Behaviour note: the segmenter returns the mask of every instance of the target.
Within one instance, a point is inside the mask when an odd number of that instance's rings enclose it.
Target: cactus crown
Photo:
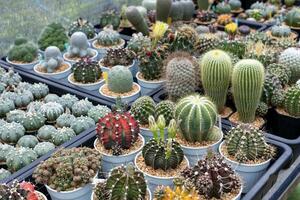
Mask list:
[[[81,32],[77,32],[73,33],[70,39],[70,45],[68,49],[68,56],[72,58],[73,57],[78,57],[82,58],[87,57],[93,57],[94,55],[94,53],[90,47],[89,49],[89,44],[88,39],[85,33]]]
[[[133,34],[131,39],[128,42],[127,47],[130,51],[131,50],[136,53],[142,53],[140,52],[144,49],[149,49],[151,46],[151,40],[148,36],[144,36],[143,34],[139,32],[139,33],[136,34],[136,33]]]
[[[290,115],[296,117],[300,117],[300,103],[299,105],[300,99],[300,86],[296,84],[288,89],[289,90],[285,93],[284,102],[284,110]]]
[[[106,26],[97,36],[97,42],[102,46],[106,47],[113,46],[117,45],[121,43],[121,38],[118,32],[114,31],[111,26]]]
[[[81,60],[81,61],[75,63],[72,67],[73,73],[74,73],[73,76],[76,82],[84,83],[85,84],[90,83],[94,83],[100,80],[102,76],[102,72],[101,69],[96,61],[85,60]]]
[[[11,61],[15,61],[19,62],[30,63],[37,59],[38,55],[38,50],[36,46],[33,43],[29,42],[26,40],[23,42],[18,42],[18,40],[16,40],[15,43],[15,45],[11,47],[8,53],[8,59]]]
[[[70,25],[68,35],[71,36],[76,32],[82,32],[86,35],[88,39],[90,39],[94,38],[95,34],[95,31],[93,25],[86,20],[80,17]]]
[[[111,49],[107,50],[107,52],[102,61],[102,64],[106,67],[110,67],[110,68],[117,65],[128,66],[132,65],[133,64],[134,54],[131,50],[129,50],[126,48],[119,48],[117,49]]]
[[[139,98],[132,104],[130,112],[132,113],[136,120],[138,120],[141,125],[147,125],[148,123],[148,117],[152,115],[154,115],[155,109],[155,103],[151,97],[147,96],[144,96]]]
[[[114,66],[108,73],[108,78],[107,83],[108,81],[108,87],[110,91],[117,93],[125,93],[131,91],[133,87],[133,78],[132,74],[129,69],[124,66],[118,65],[116,66]]]
[[[39,198],[38,194],[35,193],[34,185],[29,182],[24,182],[20,183],[16,180],[9,184],[1,184],[0,187],[1,200],[19,199],[34,200]]]

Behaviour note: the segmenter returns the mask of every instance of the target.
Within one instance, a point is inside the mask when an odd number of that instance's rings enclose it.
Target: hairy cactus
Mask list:
[[[103,66],[111,68],[117,65],[128,66],[132,65],[133,64],[134,56],[135,56],[134,53],[126,48],[119,48],[117,49],[109,49],[106,54],[102,60],[102,62]]]
[[[7,156],[10,152],[15,150],[15,147],[11,145],[5,144],[0,144],[0,163],[2,164],[6,162]]]
[[[66,127],[62,127],[64,128],[59,129],[51,134],[51,142],[57,146],[61,145],[76,136],[76,134],[73,130],[73,129]]]
[[[167,62],[166,71],[166,92],[167,90],[169,96],[172,100],[176,100],[189,94],[193,93],[196,89],[198,85],[199,73],[199,68],[197,63],[195,63],[193,59],[189,54],[185,53],[175,53],[169,57],[169,61]]]
[[[52,73],[57,69],[60,67],[64,60],[59,48],[58,48],[54,46],[50,46],[46,48],[44,55],[45,59],[44,60],[41,64],[41,65],[48,73]]]
[[[95,122],[96,123],[107,114],[111,112],[111,108],[110,110],[107,106],[100,105],[99,105],[92,107],[88,112],[88,117],[92,118]]]
[[[31,135],[25,135],[23,136],[19,139],[17,143],[18,147],[22,147],[31,148],[33,149],[38,143],[38,139],[35,136]]]
[[[209,96],[216,105],[219,112],[222,112],[226,101],[227,92],[229,85],[231,77],[232,69],[232,65],[231,60],[228,54],[220,50],[213,50],[206,53],[202,59],[200,64],[201,68],[201,78],[204,89],[207,96]]]
[[[21,148],[16,148],[15,151],[10,151],[12,152],[8,153],[6,163],[9,171],[14,172],[15,172],[28,165],[32,162],[37,159],[37,155],[33,150],[28,148],[20,147]]]
[[[65,109],[71,109],[74,104],[75,103],[79,101],[79,99],[74,95],[68,94],[64,94],[66,95],[63,95],[59,98],[57,102],[61,104]]]
[[[115,30],[117,30],[121,22],[120,15],[114,10],[110,10],[102,12],[100,18],[100,22],[99,22],[101,27],[106,27],[104,26],[112,25]]]
[[[248,58],[257,60],[261,62],[264,66],[267,66],[273,63],[275,63],[277,62],[278,50],[275,49],[275,48],[265,45],[264,45],[261,41],[254,44],[255,43],[249,43],[247,49],[246,53],[244,58]]]
[[[299,105],[300,99],[300,86],[296,84],[288,89],[286,93],[285,92],[284,104],[283,106],[285,111],[290,115],[296,117],[300,117],[300,103]]]
[[[43,126],[38,130],[37,137],[40,141],[51,141],[52,135],[53,133],[57,132],[57,130],[54,126],[50,125],[45,125]]]
[[[9,99],[0,99],[0,116],[1,118],[6,116],[6,114],[15,109],[15,106],[14,101],[13,101]]]
[[[232,77],[232,86],[234,99],[240,121],[245,123],[249,122],[253,122],[255,119],[255,113],[259,103],[262,92],[264,81],[264,67],[258,60],[245,59],[238,62],[234,67]]]
[[[174,119],[175,115],[174,117],[175,107],[175,103],[169,100],[165,100],[163,101],[162,101],[156,105],[154,113],[155,113],[155,118],[158,119],[158,118],[161,114],[164,118],[167,125],[169,124],[172,119]]]
[[[86,61],[82,60],[73,64],[72,68],[73,72],[73,76],[75,81],[78,82],[85,84],[90,83],[94,83],[100,80],[102,76],[102,72],[100,67],[96,61],[92,61],[88,60]]]
[[[56,120],[56,126],[61,127],[59,128],[66,127],[70,127],[72,123],[76,118],[75,116],[69,113],[63,113],[63,114],[59,116]]]
[[[54,102],[50,102],[41,106],[41,107],[40,111],[43,116],[47,119],[47,122],[55,122],[58,117],[62,114],[64,113],[64,109],[62,105],[58,103]]]
[[[8,59],[11,61],[25,63],[30,63],[36,60],[37,60],[38,54],[38,50],[36,46],[32,43],[27,41],[26,38],[23,42],[19,42],[19,41],[20,40],[16,39],[14,46],[11,47],[8,53]]]
[[[91,39],[95,37],[95,31],[93,25],[86,20],[82,19],[83,18],[78,18],[76,21],[72,22],[72,23],[69,28],[68,32],[68,36],[70,37],[76,32],[82,32],[86,35],[88,39]]]
[[[25,132],[25,131],[24,127],[20,124],[15,122],[10,122],[12,123],[7,123],[1,126],[0,129],[0,136],[2,141],[9,144],[16,144],[19,139],[23,136],[24,136]]]
[[[33,150],[35,151],[38,156],[39,157],[40,157],[55,149],[55,145],[53,143],[49,142],[43,142],[39,143],[35,146]]]
[[[77,103],[74,103],[71,110],[72,110],[72,113],[75,117],[86,116],[91,108],[93,107],[93,105],[87,98],[76,102]]]
[[[144,49],[149,49],[151,46],[151,40],[148,36],[144,36],[141,32],[137,33],[132,34],[132,38],[128,41],[127,46],[128,49],[136,53],[142,53],[140,52]]]
[[[33,83],[35,84],[31,84],[28,89],[33,95],[34,97],[34,99],[39,99],[43,98],[49,93],[49,89],[48,85],[47,85],[43,83]]]
[[[40,128],[45,124],[46,119],[41,113],[37,112],[26,112],[21,119],[20,123],[22,124],[26,131],[27,132],[33,132],[37,131]]]
[[[281,82],[282,86],[284,86],[288,84],[291,76],[291,69],[286,66],[282,64],[277,63],[273,63],[273,64],[267,66],[267,72],[273,75],[278,77]]]
[[[113,92],[118,93],[125,93],[131,91],[133,87],[133,78],[132,74],[129,69],[123,66],[119,65],[115,66],[108,72],[108,79],[107,81],[108,85],[108,89]]]
[[[132,104],[130,112],[138,122],[142,125],[147,125],[149,116],[154,115],[155,109],[155,103],[151,97],[147,96],[144,96],[139,98]]]
[[[79,58],[88,57],[92,57],[94,56],[94,52],[93,51],[89,46],[89,44],[87,36],[82,32],[76,32],[74,33],[73,33],[70,39],[70,45],[68,49],[68,56],[72,58],[73,57],[81,57]]]
[[[90,128],[95,126],[95,123],[93,119],[89,117],[83,116],[76,118],[72,121],[70,128],[71,127],[77,135]]]
[[[291,69],[291,74],[290,83],[295,83],[299,78],[300,80],[300,67],[299,69],[300,61],[300,49],[295,47],[292,47],[285,50],[280,54],[279,59],[279,63],[284,65]]]
[[[182,99],[176,104],[175,113],[175,119],[180,122],[179,126],[182,137],[186,140],[190,142],[198,142],[210,140],[214,140],[219,139],[219,132],[212,130],[215,124],[217,119],[217,111],[216,107],[207,97],[203,97],[199,95],[191,95]]]
[[[25,108],[30,102],[34,100],[33,94],[28,90],[18,89],[16,89],[15,92],[6,92],[2,93],[1,97],[5,99],[6,98],[14,101],[15,107],[20,108]]]
[[[139,11],[135,6],[128,6],[126,12],[126,16],[127,18],[130,22],[135,28],[137,31],[143,33],[145,35],[149,35],[149,28],[144,18]]]
[[[3,168],[0,168],[0,181],[5,179],[9,177],[10,175],[11,177],[11,172],[10,172],[7,170]],[[2,195],[2,186],[0,186],[0,192]]]
[[[90,183],[97,173],[99,169],[101,156],[98,152],[86,147],[80,148],[63,149],[59,151],[54,153],[49,159],[40,163],[33,173],[33,177],[37,183],[48,185],[51,188],[58,191],[71,191],[78,188],[85,186]]]
[[[273,95],[275,95],[282,92],[283,89],[282,86],[281,82],[278,77],[272,74],[266,73],[263,87],[262,94],[262,98],[261,96],[262,101],[266,103],[267,105],[271,105],[275,106],[277,105],[273,105],[272,102]]]
[[[118,32],[114,31],[111,26],[106,26],[108,27],[104,27],[102,31],[97,35],[97,43],[103,47],[111,47],[119,45],[122,43],[122,40]]]

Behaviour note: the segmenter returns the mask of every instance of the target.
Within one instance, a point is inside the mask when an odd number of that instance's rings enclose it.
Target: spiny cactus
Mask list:
[[[51,94],[51,93],[47,95],[44,99],[44,103],[53,102],[58,102],[59,98],[60,97],[56,94]]]
[[[36,131],[45,124],[46,119],[41,113],[37,112],[26,112],[21,119],[20,123],[22,124],[26,131],[27,132],[34,132]]]
[[[95,122],[96,123],[103,117],[107,114],[111,112],[111,108],[110,110],[107,106],[100,105],[99,105],[92,107],[88,112],[88,117],[92,118]]]
[[[122,40],[118,32],[114,31],[111,26],[106,26],[108,27],[104,27],[102,31],[97,35],[97,43],[103,47],[112,47],[118,45],[120,45],[122,42]]]
[[[282,86],[284,86],[289,83],[290,78],[291,76],[291,72],[290,68],[282,64],[277,63],[273,63],[273,64],[267,66],[267,72],[274,75],[278,77],[281,82]]]
[[[14,101],[13,101],[9,99],[0,99],[0,116],[1,118],[6,116],[6,114],[10,112],[10,111],[15,109],[15,106]]]
[[[1,126],[0,129],[0,136],[2,141],[9,144],[16,144],[19,139],[23,136],[24,136],[25,132],[25,131],[24,127],[20,124],[15,122],[10,122],[12,123],[7,123]]]
[[[264,66],[267,66],[273,63],[276,63],[277,61],[278,54],[278,50],[277,50],[273,47],[265,45],[260,41],[261,42],[253,43],[249,43],[247,47],[246,53],[244,58],[248,58],[257,60],[261,62]]]
[[[52,137],[52,134],[56,132],[57,132],[57,130],[54,126],[50,125],[45,125],[43,126],[38,130],[37,137],[40,141],[50,141]]]
[[[288,37],[292,34],[291,29],[287,26],[281,26],[276,25],[271,28],[271,32],[272,36],[277,37]]]
[[[28,165],[37,159],[37,155],[33,150],[28,148],[20,147],[21,148],[16,148],[15,151],[11,151],[7,156],[7,158],[6,163],[9,170],[9,171],[14,172],[15,172]]]
[[[3,168],[0,168],[0,180],[3,180],[9,177],[10,175],[11,177],[11,172],[10,172],[7,170]],[[0,185],[0,192],[2,195],[2,189]]]
[[[157,120],[160,115],[162,115],[163,116],[165,120],[167,125],[169,124],[172,119],[174,119],[175,115],[174,117],[175,107],[175,103],[169,100],[166,100],[162,101],[156,105],[154,113],[155,113],[155,117]]]
[[[95,126],[95,123],[93,119],[89,117],[83,116],[76,118],[72,121],[70,128],[71,127],[77,135],[86,130]]]
[[[19,108],[23,108],[27,106],[30,102],[34,100],[33,94],[28,90],[18,89],[17,89],[13,92],[6,92],[2,93],[1,97],[4,98],[6,98],[14,101],[15,105],[15,107]]]
[[[77,32],[73,33],[70,39],[70,45],[68,49],[68,56],[71,58],[81,57],[79,58],[87,57],[92,57],[95,55],[93,50],[89,47],[89,44],[88,39],[85,33],[81,32]]]
[[[300,67],[299,69],[300,61],[300,49],[298,48],[292,47],[283,51],[280,55],[278,59],[279,63],[289,67],[292,73],[291,74],[290,83],[295,83],[299,78],[300,80]]]
[[[119,65],[115,66],[108,72],[108,79],[107,81],[108,85],[108,89],[113,92],[118,93],[125,93],[131,91],[133,87],[133,78],[132,74],[129,69],[123,66]]]
[[[58,48],[54,46],[50,46],[46,48],[44,55],[45,59],[44,60],[41,64],[42,68],[46,70],[48,73],[52,73],[57,69],[60,67],[64,60],[59,48]]]
[[[0,79],[1,83],[5,85],[6,86],[7,86],[11,87],[16,86],[22,81],[22,77],[17,73],[15,73],[13,69],[9,69],[8,72],[1,74]]]
[[[135,6],[129,6],[128,8],[127,6],[126,15],[127,19],[129,20],[132,25],[136,28],[137,32],[140,32],[144,34],[145,35],[149,35],[149,28],[144,18]]]
[[[25,147],[33,149],[38,143],[38,139],[35,136],[31,135],[26,135],[22,136],[18,141],[17,144],[19,147]]]
[[[33,83],[35,84],[31,84],[28,89],[33,95],[35,99],[39,99],[43,98],[49,93],[49,89],[48,85],[47,85],[43,83]]]
[[[82,84],[94,83],[100,80],[102,76],[102,72],[100,67],[96,61],[86,60],[82,60],[73,64],[72,67],[74,80],[77,82],[84,83]]]
[[[172,1],[173,0],[162,0],[160,1],[156,1],[156,20],[159,21],[167,23],[170,11],[171,11]]]
[[[142,125],[147,125],[149,116],[154,115],[156,105],[152,98],[148,96],[144,96],[139,98],[132,104],[130,112],[138,122]]]
[[[64,128],[61,128],[51,134],[51,139],[50,141],[57,146],[61,145],[66,142],[70,140],[74,137],[76,136],[76,134],[73,130],[73,129],[66,127],[62,127]]]
[[[92,102],[91,102],[86,98],[87,99],[83,99],[74,103],[71,109],[72,110],[72,114],[76,117],[85,116],[87,115],[89,111],[93,106]]]
[[[41,107],[40,111],[43,116],[47,119],[47,122],[55,122],[58,117],[62,114],[64,113],[64,109],[61,104],[54,102],[50,102],[41,106]]]
[[[225,142],[226,146],[225,148],[229,155],[235,158],[239,162],[244,163],[250,161],[254,161],[258,159],[268,160],[273,157],[274,153],[274,148],[266,143],[263,132],[262,132],[249,124],[241,124],[231,129],[226,136]]]
[[[295,8],[287,12],[285,19],[285,23],[289,26],[295,27],[299,27],[300,25],[300,10],[297,8]]]
[[[206,53],[202,59],[200,64],[201,68],[201,78],[204,89],[207,96],[209,96],[216,105],[219,112],[222,112],[226,101],[227,92],[229,85],[231,77],[232,69],[232,65],[231,60],[227,53],[220,50],[213,50]]]
[[[7,156],[9,153],[10,152],[15,150],[15,147],[11,145],[5,144],[0,144],[0,163],[2,164],[6,162]]]
[[[14,181],[8,184],[2,184],[0,185],[0,189],[1,199],[4,200],[24,200],[22,199],[29,200],[38,200],[40,197],[36,192],[34,188],[35,186],[29,182],[24,182],[24,181],[20,183],[19,184],[17,180],[12,180]]]
[[[289,88],[285,94],[284,103],[284,110],[290,115],[296,117],[300,117],[300,86],[296,84],[296,85],[293,86]]]
[[[63,114],[59,116],[56,120],[56,125],[61,128],[64,127],[70,127],[72,123],[76,118],[75,116],[69,113],[63,113]]]
[[[65,94],[63,95],[59,98],[57,102],[62,105],[65,109],[71,109],[74,104],[80,100],[74,95],[69,94]]]
[[[18,109],[14,110],[13,110],[6,114],[6,121],[10,123],[11,122],[15,122],[20,123],[22,120],[25,114],[25,111],[21,110],[16,110]]]
[[[264,67],[258,60],[245,59],[238,62],[234,67],[232,77],[232,86],[234,99],[240,121],[245,123],[249,122],[253,122],[255,119],[255,113],[259,103],[262,92],[263,85],[264,81]]]
[[[267,104],[264,102],[260,102],[258,105],[258,106],[256,110],[256,115],[262,117],[266,116],[266,115],[268,112],[269,107],[268,104]]]
[[[266,73],[263,87],[262,96],[261,98],[263,102],[267,103],[266,104],[275,106],[272,101],[274,95],[275,95],[282,92],[283,89],[282,86],[281,82],[278,77],[272,74]]]
[[[8,58],[10,61],[17,62],[30,63],[36,60],[38,56],[38,50],[36,46],[32,43],[25,40],[24,41],[19,43],[19,41],[20,40],[16,39],[14,46],[11,47],[8,53]]]
[[[40,157],[55,149],[55,145],[53,143],[49,142],[43,142],[39,143],[35,146],[33,150],[35,151],[38,156],[39,157]]]
[[[103,66],[111,68],[117,65],[129,66],[133,64],[134,57],[135,57],[134,53],[126,48],[120,48],[116,49],[109,49],[104,57],[103,56],[102,62]]]
[[[200,54],[204,53],[208,51],[216,48],[219,43],[219,39],[215,34],[207,33],[205,34],[201,34],[199,35],[199,39],[197,43],[196,44],[196,51]]]
[[[182,99],[176,104],[175,113],[175,118],[177,121],[181,121],[179,125],[180,130],[182,137],[186,140],[190,142],[198,142],[210,140],[216,140],[220,137],[218,132],[212,131],[214,125],[215,125],[217,118],[217,110],[215,105],[206,97],[201,96],[196,94],[192,95],[186,97]]]
[[[78,18],[76,21],[72,22],[72,23],[69,28],[68,35],[70,37],[76,32],[82,32],[86,35],[88,39],[90,39],[94,38],[95,34],[95,31],[93,25],[86,20],[82,19],[83,18]]]
[[[132,38],[128,41],[127,46],[128,49],[136,53],[142,53],[140,52],[144,49],[149,49],[151,46],[151,40],[148,36],[144,36],[141,32],[137,33],[132,34]]]
[[[120,24],[120,14],[116,12],[118,11],[112,10],[110,10],[102,12],[100,18],[100,22],[99,22],[101,27],[104,27],[108,25],[112,25],[115,30],[117,30]]]

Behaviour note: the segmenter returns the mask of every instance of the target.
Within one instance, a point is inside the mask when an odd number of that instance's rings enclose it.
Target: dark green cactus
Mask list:
[[[132,65],[135,55],[132,51],[127,48],[119,48],[115,49],[111,49],[107,50],[106,54],[103,58],[101,64],[106,67],[111,68],[117,65],[128,66]]]
[[[68,36],[70,37],[76,32],[84,32],[88,39],[91,39],[95,37],[95,31],[93,25],[86,20],[82,19],[83,18],[78,18],[76,21],[72,22],[72,23],[69,28]]]
[[[159,21],[167,23],[170,11],[171,11],[172,1],[173,0],[158,0],[160,1],[156,1],[156,20]]]
[[[117,30],[119,26],[121,21],[120,16],[115,10],[110,10],[103,12],[100,17],[100,26],[103,27],[107,26],[108,25],[112,25],[115,30]]]
[[[264,102],[260,102],[258,105],[256,112],[257,117],[258,116],[263,117],[267,114],[269,108],[267,104]]]
[[[144,18],[141,14],[136,7],[132,6],[128,6],[130,7],[127,7],[126,14],[127,18],[134,27],[135,27],[137,31],[143,33],[145,35],[149,35],[149,28]]]
[[[293,86],[289,88],[285,95],[284,102],[284,110],[290,115],[296,117],[300,117],[300,86],[296,84],[296,85]]]
[[[265,77],[265,79],[262,94],[262,101],[271,106],[273,105],[272,102],[273,95],[278,93],[282,91],[282,87],[281,82],[278,77],[272,74],[267,73]]]
[[[155,109],[155,103],[151,97],[147,96],[143,96],[139,98],[132,104],[130,112],[134,117],[137,121],[138,120],[141,125],[147,125],[149,116],[154,115]]]
[[[73,75],[75,81],[78,82],[85,84],[90,83],[94,83],[100,80],[102,75],[102,72],[100,67],[96,61],[86,61],[82,60],[78,62],[77,61],[74,65],[73,63],[72,69],[74,74]]]
[[[14,46],[12,46],[8,53],[8,59],[11,61],[15,61],[27,63],[30,63],[37,59],[38,55],[38,50],[36,46],[32,43],[25,40],[27,42],[23,42],[19,43],[17,39]]]
[[[175,110],[175,103],[169,100],[164,100],[157,104],[155,108],[155,117],[157,120],[160,115],[164,116],[167,126],[173,118],[174,120],[175,114],[174,116]]]

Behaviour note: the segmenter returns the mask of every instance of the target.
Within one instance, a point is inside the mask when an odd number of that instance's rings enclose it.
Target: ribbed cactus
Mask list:
[[[151,97],[147,96],[144,96],[139,98],[132,104],[130,112],[131,112],[136,120],[138,120],[141,125],[147,125],[149,116],[154,115],[155,107],[155,103]]]
[[[78,18],[76,21],[72,22],[72,23],[69,28],[68,32],[68,36],[72,36],[74,32],[82,32],[86,35],[88,39],[91,39],[95,37],[95,31],[93,25],[86,20],[81,18]]]
[[[267,104],[273,106],[278,106],[271,100],[273,100],[273,96],[275,96],[279,93],[282,93],[283,88],[282,87],[280,79],[275,75],[274,74],[266,73],[264,83],[261,100]]]
[[[193,17],[195,10],[195,6],[192,0],[182,0],[181,2],[183,9],[183,20],[186,21],[190,21]]]
[[[83,99],[74,103],[71,109],[72,110],[72,114],[76,117],[85,116],[87,115],[89,111],[93,106],[92,102],[91,102],[86,98],[87,99]]]
[[[75,81],[78,82],[85,84],[90,83],[94,83],[100,80],[102,75],[102,72],[100,67],[96,61],[94,61],[86,60],[88,61],[82,60],[78,62],[77,62],[72,65],[73,75]]]
[[[121,44],[122,40],[118,32],[114,31],[112,27],[110,26],[108,26],[103,28],[103,31],[99,32],[99,34],[97,36],[97,41],[98,45],[100,45],[104,47],[110,47],[115,46]]]
[[[180,122],[179,126],[182,137],[186,140],[190,142],[198,142],[210,140],[215,140],[219,139],[219,133],[211,131],[216,122],[217,118],[217,111],[216,107],[213,102],[212,102],[206,97],[201,96],[196,94],[192,95],[186,97],[182,99],[176,104],[175,115],[175,119]]]
[[[88,117],[92,118],[95,122],[96,123],[103,117],[107,114],[111,112],[111,110],[106,106],[100,105],[99,105],[92,107],[89,111],[88,113]]]
[[[74,95],[68,94],[64,94],[66,95],[63,95],[56,101],[60,104],[66,109],[66,108],[71,109],[74,104],[80,100]]]
[[[92,57],[94,56],[94,52],[92,50],[89,46],[88,38],[87,37],[85,33],[81,32],[77,32],[73,33],[70,39],[70,45],[68,49],[68,53],[71,58],[74,57],[81,57],[79,58],[88,57]]]
[[[15,147],[11,145],[5,144],[0,144],[0,163],[5,163],[7,158],[7,156],[9,153],[10,152],[15,150]]]
[[[209,96],[216,105],[219,112],[221,112],[224,107],[226,100],[227,93],[230,81],[231,80],[232,66],[231,60],[228,54],[223,51],[219,50],[213,50],[206,53],[202,59],[200,64],[201,68],[201,78],[204,90],[207,96]]]
[[[64,127],[70,127],[72,122],[74,121],[76,117],[73,115],[69,113],[63,113],[63,114],[59,116],[56,120],[56,126],[61,128]]]
[[[79,117],[73,120],[70,127],[72,128],[77,135],[86,130],[95,126],[95,121],[91,118],[86,116],[82,116],[80,117]]]
[[[59,129],[56,131],[52,133],[51,138],[51,142],[57,146],[58,146],[68,141],[72,138],[76,136],[76,134],[73,130],[73,129],[65,127],[64,127],[60,129]]]
[[[7,158],[6,163],[9,170],[9,171],[14,172],[15,172],[24,167],[28,165],[32,162],[37,159],[37,155],[33,150],[28,148],[20,147],[21,148],[16,148],[15,151],[11,151],[7,156]]]
[[[241,124],[231,129],[226,136],[225,142],[226,146],[226,150],[230,156],[234,157],[238,161],[243,163],[249,161],[254,161],[258,159],[265,159],[265,160],[269,159],[274,155],[274,151],[273,147],[267,144],[264,137],[264,133],[249,124]]]
[[[169,12],[170,14],[172,4],[172,0],[159,0],[157,1],[156,2],[156,20],[159,21],[167,23],[168,18],[169,16]]]
[[[144,34],[145,35],[149,35],[149,28],[144,18],[135,6],[129,6],[128,8],[127,6],[126,14],[127,18],[134,27],[136,28],[137,32],[140,32]]]
[[[19,139],[23,136],[24,136],[25,132],[25,131],[24,127],[20,124],[15,122],[10,122],[12,123],[7,123],[1,126],[0,129],[0,135],[1,141],[2,141],[9,144],[16,144]]]
[[[25,128],[26,132],[34,132],[36,131],[44,125],[46,120],[42,114],[38,112],[28,112],[24,114],[20,122],[23,126]]]
[[[55,122],[58,117],[62,114],[64,113],[64,109],[62,105],[58,103],[54,102],[50,102],[41,106],[41,107],[40,111],[43,116],[47,119],[47,122]]]
[[[255,119],[255,113],[259,103],[262,92],[264,81],[264,67],[259,61],[250,59],[245,59],[238,62],[234,67],[232,77],[232,86],[234,99],[240,121],[245,123],[249,122],[253,122]]]
[[[40,157],[55,149],[55,145],[53,143],[49,142],[40,142],[42,143],[38,143],[34,148],[34,150],[38,156],[39,157]]]
[[[168,125],[171,120],[174,119],[175,115],[174,117],[175,107],[175,103],[169,100],[164,100],[157,104],[155,108],[155,117],[157,120],[159,116],[162,115],[165,119],[166,124]]]
[[[10,111],[15,109],[15,105],[13,100],[5,99],[0,99],[0,117],[5,117],[7,113],[11,112]]]
[[[113,92],[118,93],[125,93],[131,91],[133,86],[133,78],[132,74],[129,69],[123,66],[119,65],[115,66],[108,72],[108,79],[107,81],[108,85],[108,89]]]
[[[290,115],[296,117],[300,117],[300,87],[299,85],[295,85],[291,87],[290,87],[286,93],[285,95],[284,102],[284,110]]]
[[[45,97],[49,92],[49,88],[48,85],[47,85],[43,83],[33,83],[35,84],[30,84],[29,88],[28,89],[28,90],[33,93],[34,99],[41,99]]]
[[[37,137],[40,141],[50,141],[52,137],[52,134],[56,132],[57,132],[57,130],[54,126],[50,125],[45,125],[43,126],[38,130]]]
[[[189,94],[194,93],[198,85],[199,68],[197,63],[194,62],[192,57],[189,54],[185,53],[174,53],[174,54],[170,56],[169,60],[166,67],[166,92],[167,90],[169,96],[171,100],[176,100]]]
[[[23,147],[32,148],[32,149],[37,145],[39,141],[38,140],[35,136],[31,135],[26,135],[22,136],[18,141],[17,144],[19,147]]]
[[[292,71],[291,76],[290,83],[295,83],[299,78],[300,80],[300,48],[292,47],[283,51],[280,55],[278,59],[279,63],[284,65],[291,69],[291,73]]]

